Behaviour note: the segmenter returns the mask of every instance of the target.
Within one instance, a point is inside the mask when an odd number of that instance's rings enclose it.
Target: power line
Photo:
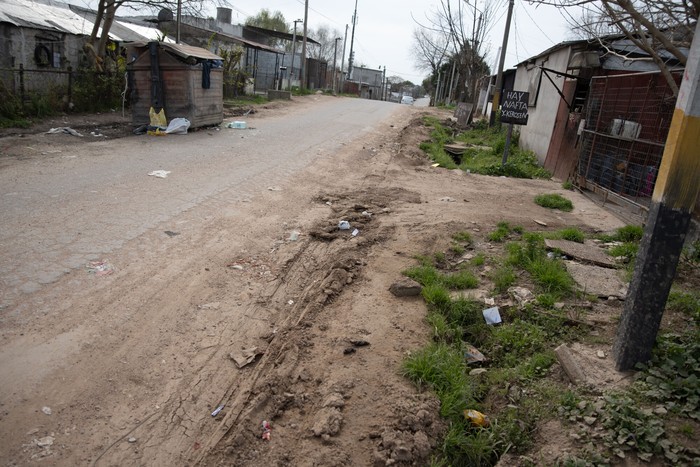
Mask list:
[[[309,5],[309,9],[326,19],[336,24],[337,25],[343,26],[342,24],[324,14],[310,6]],[[297,0],[297,2],[303,5],[305,4],[304,0]]]
[[[554,45],[557,43],[549,37],[546,33],[537,23],[532,17],[529,13],[525,7],[525,6],[522,1],[523,0],[520,0],[520,4],[523,5],[523,9],[532,22],[537,28],[544,36],[546,38]]]

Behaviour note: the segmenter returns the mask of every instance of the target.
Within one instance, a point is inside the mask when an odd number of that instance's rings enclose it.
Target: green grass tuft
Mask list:
[[[505,293],[509,287],[513,285],[517,279],[515,272],[511,266],[507,265],[503,265],[492,272],[491,278],[494,283],[494,290],[498,293]]]
[[[565,198],[558,194],[542,194],[536,196],[534,200],[535,203],[543,207],[553,209],[558,209],[562,211],[569,212],[573,210],[573,205],[571,201]]]
[[[473,241],[472,237],[470,233],[465,231],[461,231],[456,233],[451,237],[454,241],[467,244],[471,244]]]
[[[580,230],[576,228],[566,228],[559,231],[558,233],[561,237],[563,239],[579,243],[584,243],[585,238],[585,234]]]

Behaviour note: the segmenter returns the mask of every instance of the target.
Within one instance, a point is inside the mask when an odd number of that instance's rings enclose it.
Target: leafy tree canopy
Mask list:
[[[289,33],[290,29],[282,13],[278,11],[271,12],[270,10],[263,8],[256,15],[247,18],[245,24],[249,26],[255,26],[281,32]]]

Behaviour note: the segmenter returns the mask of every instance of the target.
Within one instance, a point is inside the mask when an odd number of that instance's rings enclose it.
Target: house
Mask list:
[[[517,65],[513,90],[529,92],[529,120],[527,125],[519,127],[521,147],[534,152],[541,164],[558,178],[574,180],[582,187],[601,192],[641,209],[648,205],[660,163],[675,103],[674,93],[653,62],[639,49],[623,36],[606,37],[607,49],[598,43],[584,40],[563,42]],[[680,77],[680,69],[673,74],[678,83]],[[669,65],[675,65],[669,55]]]
[[[362,98],[377,100],[381,100],[386,98],[386,92],[384,91],[384,72],[380,69],[372,69],[360,66],[354,66],[352,72],[351,78],[343,82],[343,92],[357,95]]]
[[[82,8],[51,0],[3,0],[0,5],[0,80],[4,86],[14,93],[24,95],[25,91],[43,91],[56,86],[67,86],[70,82],[70,70],[74,71],[87,62],[82,48],[92,32],[94,20],[94,12]],[[144,24],[135,24],[117,18],[109,35],[110,39],[117,44],[137,40],[145,41],[157,39],[159,33],[155,27]]]
[[[216,18],[201,18],[185,15],[181,17],[180,34],[182,41],[188,44],[209,49],[215,53],[222,53],[222,49],[229,50],[239,46],[243,51],[240,61],[235,67],[248,77],[247,93],[264,92],[270,89],[288,88],[290,84],[300,85],[302,64],[301,47],[302,33],[297,35],[251,26],[231,24],[232,11],[230,8],[218,7]],[[175,36],[176,26],[172,12],[163,9],[158,17],[158,27],[171,38]],[[311,89],[319,87],[314,70],[307,66],[307,82]],[[293,60],[292,52],[278,47],[279,43],[292,42],[294,38],[298,42]],[[307,37],[307,43],[317,44],[319,43]]]

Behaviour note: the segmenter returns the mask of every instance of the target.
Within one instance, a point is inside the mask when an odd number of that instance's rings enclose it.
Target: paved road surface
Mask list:
[[[244,200],[252,196],[250,181],[259,176],[270,178],[298,171],[318,157],[337,150],[348,141],[362,137],[362,133],[401,108],[391,103],[356,99],[321,99],[311,107],[307,105],[276,118],[250,119],[251,130],[202,131],[184,136],[172,136],[160,139],[145,136],[82,144],[47,157],[17,162],[0,170],[0,197],[2,201],[0,229],[0,310],[19,305],[25,297],[73,270],[84,268],[88,261],[104,259],[157,224],[172,219],[172,231],[178,230],[177,215],[198,206],[235,186],[238,198]],[[160,179],[146,174],[156,170],[170,171],[166,179]]]

